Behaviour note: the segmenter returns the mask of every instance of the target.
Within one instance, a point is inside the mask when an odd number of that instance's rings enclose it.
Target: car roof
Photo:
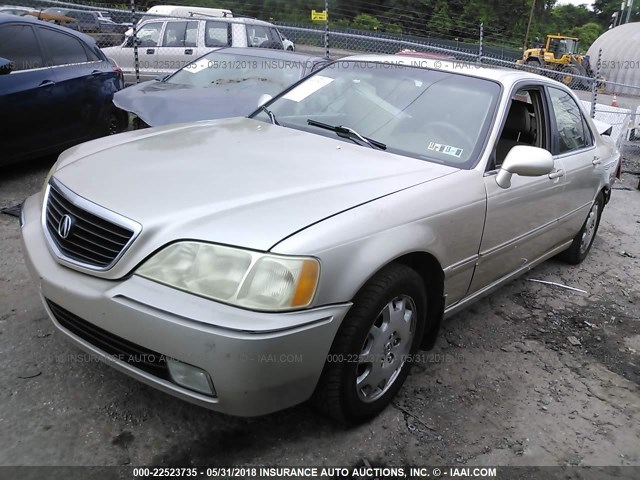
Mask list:
[[[348,61],[348,60],[389,64],[395,64],[447,71],[464,74],[470,76],[496,81],[507,86],[511,85],[522,80],[528,80],[540,84],[546,83],[555,86],[565,86],[561,83],[537,74],[524,71],[505,68],[487,65],[487,66],[473,62],[461,60],[445,60],[408,56],[385,54],[364,54],[340,58],[338,61]]]
[[[300,62],[311,62],[330,61],[325,58],[307,54],[276,49],[271,49],[251,47],[225,47],[207,53],[223,53],[244,55],[285,61]]]
[[[18,23],[42,26],[46,26],[53,29],[62,31],[68,34],[70,34],[92,46],[95,45],[95,39],[88,35],[53,23],[40,20],[32,16],[18,16],[0,13],[0,24],[9,23]]]
[[[180,20],[202,20],[241,24],[260,25],[278,28],[274,24],[253,18],[247,17],[226,17],[208,16],[197,12],[193,12],[193,15],[188,17],[151,12],[145,12],[142,16],[148,18],[145,18],[143,23],[153,21]]]
[[[93,13],[97,13],[94,11],[86,10],[73,8],[69,8],[53,6],[54,7],[49,7],[43,11],[49,10],[53,10],[71,12]]]

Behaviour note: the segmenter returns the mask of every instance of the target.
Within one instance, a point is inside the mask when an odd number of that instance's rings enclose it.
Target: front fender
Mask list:
[[[274,246],[272,252],[295,255],[314,255],[321,260],[320,281],[314,304],[319,305],[350,301],[365,283],[384,266],[407,254],[421,252],[431,254],[441,266],[445,274],[444,289],[448,303],[456,301],[466,294],[473,272],[473,259],[477,256],[481,240],[486,210],[486,195],[481,173],[476,171],[458,171],[450,175],[403,190],[334,216],[308,227]]]

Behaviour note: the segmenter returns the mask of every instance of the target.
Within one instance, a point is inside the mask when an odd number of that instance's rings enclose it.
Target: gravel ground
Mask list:
[[[334,424],[304,405],[262,418],[240,419],[220,415],[162,394],[99,363],[69,362],[80,351],[65,341],[47,318],[22,259],[17,218],[0,214],[0,465],[188,465],[192,464],[355,465],[366,460],[375,465],[421,464],[428,465],[640,465],[640,314],[640,194],[637,177],[626,173],[605,210],[591,256],[576,268],[551,260],[446,322],[436,346],[415,367],[393,405],[371,422],[350,430]],[[49,158],[5,170],[0,174],[0,206],[11,206],[38,190],[54,158]],[[625,170],[638,171],[640,147],[626,147]],[[586,294],[536,282],[532,279],[554,281],[585,290]]]

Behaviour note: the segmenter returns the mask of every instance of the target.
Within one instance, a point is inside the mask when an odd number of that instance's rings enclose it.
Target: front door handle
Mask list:
[[[190,49],[185,49],[184,53],[188,55],[194,54],[193,53],[193,49],[192,49],[188,48]]]
[[[45,80],[40,83],[39,87],[49,87],[55,85],[55,82],[54,82],[50,80]]]
[[[548,174],[549,179],[556,179],[564,176],[565,173],[564,170],[560,169],[561,170],[556,170]]]
[[[592,162],[593,165],[596,166],[601,164],[602,162],[602,161],[598,156],[594,156]]]
[[[153,54],[155,53],[155,49],[150,48],[146,50],[146,53],[149,54]]]

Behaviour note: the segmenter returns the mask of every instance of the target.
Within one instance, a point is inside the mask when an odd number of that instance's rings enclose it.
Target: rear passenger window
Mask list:
[[[0,28],[0,56],[13,62],[15,71],[39,68],[44,67],[44,61],[37,41],[33,30],[30,26],[24,25],[5,25]]]
[[[231,46],[231,37],[230,24],[225,22],[207,21],[205,29],[205,47],[220,47]]]
[[[49,53],[50,64],[53,66],[87,62],[88,58],[85,50],[79,40],[69,35],[46,28],[39,28],[39,35],[44,45],[46,45]]]
[[[184,45],[186,47],[197,47],[198,22],[188,22],[185,34],[185,38]]]
[[[189,22],[183,21],[181,22],[168,22],[165,31],[163,39],[163,46],[168,47],[196,47],[198,22],[192,21]]]
[[[577,104],[570,95],[563,91],[555,88],[549,88],[558,134],[558,144],[556,153],[560,154],[591,146],[593,142],[586,120]]]
[[[98,55],[97,53],[90,49],[87,49],[87,53],[88,59],[90,62],[97,61],[101,61],[101,59]]]

